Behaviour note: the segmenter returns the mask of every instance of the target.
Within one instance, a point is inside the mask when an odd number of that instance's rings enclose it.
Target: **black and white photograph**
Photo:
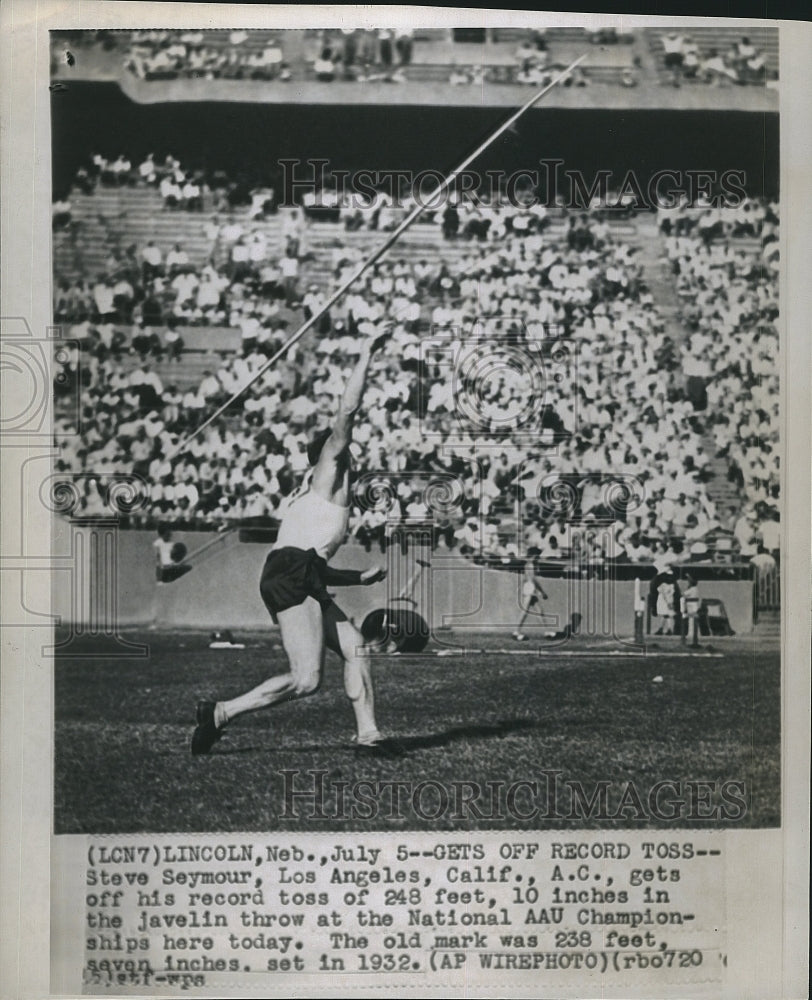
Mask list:
[[[783,905],[780,859],[803,801],[787,802],[787,712],[800,710],[786,630],[791,559],[788,522],[808,524],[808,507],[787,506],[788,474],[807,475],[808,452],[793,463],[788,449],[807,433],[808,411],[789,435],[787,289],[787,21],[382,7],[234,8],[216,5],[98,5],[48,22],[37,43],[47,45],[48,148],[39,150],[49,176],[47,273],[35,294],[48,327],[3,308],[3,381],[19,392],[31,381],[39,395],[2,422],[13,459],[23,542],[3,553],[18,610],[3,621],[26,630],[52,717],[40,769],[51,804],[51,993],[63,995],[288,995],[305,987],[326,995],[438,988],[454,995],[727,996],[744,974],[758,897]],[[777,922],[760,980],[785,997]],[[808,576],[797,591],[808,619]]]
[[[52,32],[53,311],[60,334],[54,380],[55,463],[48,485],[57,523],[55,545],[86,554],[82,594],[72,573],[54,576],[61,627],[56,648],[55,832],[62,833],[319,829],[312,772],[323,772],[325,807],[344,829],[540,829],[561,826],[774,826],[780,824],[780,534],[778,30],[679,24],[675,30],[594,28],[171,30]],[[395,802],[386,781],[405,782]]]

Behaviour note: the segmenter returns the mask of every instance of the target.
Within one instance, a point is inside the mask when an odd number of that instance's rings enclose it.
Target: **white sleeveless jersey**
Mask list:
[[[303,550],[314,549],[324,560],[329,560],[341,545],[346,535],[349,518],[349,508],[335,504],[321,497],[312,490],[309,475],[301,486],[288,497],[282,516],[277,538],[272,548],[295,547]]]

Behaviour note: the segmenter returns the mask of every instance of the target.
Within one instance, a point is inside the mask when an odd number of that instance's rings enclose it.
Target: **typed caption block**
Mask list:
[[[285,988],[285,983],[344,989],[369,986],[377,977],[388,986],[415,982],[443,986],[520,984],[541,973],[552,987],[602,990],[636,986],[642,991],[721,981],[726,961],[724,837],[718,835],[621,832],[615,834],[446,835],[322,834],[301,839],[258,835],[159,837],[108,837],[88,839],[85,869],[83,991],[92,994],[153,994],[196,991]]]

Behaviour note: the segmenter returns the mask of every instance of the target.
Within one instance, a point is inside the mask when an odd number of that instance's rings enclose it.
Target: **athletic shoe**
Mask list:
[[[527,641],[527,635],[517,632],[511,636],[517,641]]]
[[[222,736],[222,729],[216,726],[214,721],[215,707],[215,702],[207,701],[199,701],[196,710],[197,725],[192,736],[191,745],[191,754],[196,755],[208,753],[212,747]]]
[[[391,738],[383,738],[371,743],[357,743],[355,747],[356,753],[360,756],[368,756],[385,759],[394,759],[407,755],[406,748],[399,742]]]

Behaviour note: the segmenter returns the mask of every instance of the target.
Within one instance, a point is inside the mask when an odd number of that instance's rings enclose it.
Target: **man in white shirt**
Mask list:
[[[222,386],[220,382],[209,369],[203,372],[203,378],[198,389],[198,395],[208,402],[222,393]]]
[[[182,195],[181,189],[171,176],[165,176],[160,183],[160,194],[164,201],[164,207],[176,207]]]
[[[169,252],[166,259],[167,268],[170,274],[175,274],[180,270],[189,265],[189,256],[181,247],[177,242]]]
[[[250,261],[250,253],[248,247],[240,237],[233,245],[230,256],[231,266],[231,274],[232,282],[240,282],[251,272]]]
[[[241,224],[232,217],[230,217],[220,231],[220,235],[223,241],[227,243],[234,243],[244,235],[244,230]]]
[[[761,522],[758,528],[758,535],[760,536],[762,545],[767,552],[776,555],[780,549],[780,521],[774,516]]]
[[[148,184],[154,184],[156,180],[156,170],[153,153],[149,153],[144,161],[139,165],[138,172],[142,181]]]
[[[93,297],[98,315],[99,319],[103,321],[108,320],[112,321],[115,315],[114,296],[113,289],[104,276],[100,275],[97,283],[93,288]]]
[[[736,521],[733,531],[735,537],[739,543],[741,556],[745,559],[757,553],[756,534],[756,521],[752,509],[742,513]]]
[[[162,255],[160,250],[155,244],[151,239],[141,252],[142,260],[142,278],[146,282],[162,273]]]
[[[202,210],[201,188],[190,175],[186,180],[182,188],[182,195],[184,206],[187,210]]]
[[[289,308],[296,303],[298,297],[297,284],[299,269],[299,264],[298,257],[292,254],[287,254],[279,260],[279,268],[281,272],[286,304]]]

